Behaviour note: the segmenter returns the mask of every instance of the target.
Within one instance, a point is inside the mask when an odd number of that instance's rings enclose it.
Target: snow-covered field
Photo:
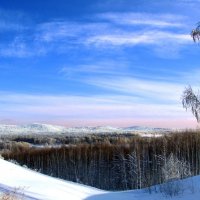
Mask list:
[[[168,198],[176,200],[200,200],[200,175],[192,178],[185,179],[182,183],[184,191],[178,196],[172,197],[174,198],[164,196],[162,193],[157,193],[153,192],[150,195],[145,189],[141,190],[135,190],[120,192],[109,192],[78,184],[50,177],[31,170],[27,169],[6,161],[0,158],[0,193],[3,193],[11,191],[17,191],[23,194],[25,200],[160,200]]]

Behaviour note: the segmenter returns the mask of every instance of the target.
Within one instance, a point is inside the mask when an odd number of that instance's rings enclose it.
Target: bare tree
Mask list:
[[[182,104],[183,106],[186,110],[191,109],[191,110],[193,114],[199,123],[200,119],[200,97],[199,93],[195,94],[195,93],[191,87],[192,86],[187,86],[189,87],[186,87],[183,93],[182,98]]]
[[[192,30],[191,35],[195,43],[196,42],[200,40],[200,23],[198,23],[196,28]]]
[[[191,110],[193,114],[197,120],[197,122],[200,122],[200,97],[199,93],[200,92],[196,93],[192,90],[191,86],[187,86],[183,92],[182,99],[182,104],[183,106],[186,110],[191,109]],[[200,39],[200,23],[199,21],[196,28],[192,30],[191,34],[191,38],[192,36],[194,42],[198,42]]]

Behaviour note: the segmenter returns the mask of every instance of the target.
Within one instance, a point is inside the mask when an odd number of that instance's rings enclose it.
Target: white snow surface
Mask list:
[[[49,124],[45,124],[33,123],[34,124],[18,125],[8,125],[0,124],[0,135],[11,134],[42,134],[40,133],[47,134],[80,134],[101,133],[133,133],[137,134],[142,133],[146,134],[153,133],[161,133],[168,132],[173,129],[157,128],[155,128],[139,126],[135,126],[123,128],[118,127],[106,126],[100,126],[92,127],[88,126],[82,127],[73,127],[67,128],[63,126],[58,126]]]
[[[178,196],[172,197],[166,197],[161,193],[157,193],[153,192],[150,194],[144,189],[138,190],[134,190],[119,192],[109,192],[101,190],[71,182],[55,178],[50,177],[28,169],[19,166],[4,160],[0,158],[0,193],[8,192],[15,190],[24,195],[23,199],[28,200],[163,200],[168,198],[174,200],[200,200],[200,176],[195,177],[186,179],[182,181],[184,188],[184,192]]]

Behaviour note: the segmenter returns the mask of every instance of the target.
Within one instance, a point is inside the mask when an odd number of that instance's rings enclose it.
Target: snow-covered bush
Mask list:
[[[162,167],[162,175],[164,183],[161,185],[160,186],[160,191],[166,195],[167,196],[176,196],[183,193],[184,192],[184,188],[182,183],[180,180],[180,179],[185,178],[191,176],[191,172],[189,163],[180,160],[175,156],[172,154],[171,154],[166,158],[164,158],[164,164]]]
[[[167,182],[173,180],[181,179],[187,177],[191,175],[190,166],[187,162],[179,160],[178,158],[171,153],[165,160],[164,158],[164,164],[162,168],[162,173],[164,180],[164,182]]]

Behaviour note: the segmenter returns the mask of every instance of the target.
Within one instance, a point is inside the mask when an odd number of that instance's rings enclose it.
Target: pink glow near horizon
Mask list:
[[[5,104],[1,104],[0,107],[1,112],[0,115],[0,124],[18,124],[41,123],[60,125],[68,127],[81,126],[106,126],[125,127],[138,125],[141,126],[160,127],[167,128],[196,128],[198,124],[191,112],[186,112],[182,107],[180,102],[169,104],[156,103],[158,104],[143,103],[131,97],[121,96],[93,96],[89,97],[77,96],[45,96],[21,94],[9,94],[1,94],[0,100],[8,102]]]
[[[199,127],[199,125],[196,121],[196,120],[191,118],[189,119],[113,119],[91,120],[87,119],[87,120],[82,119],[76,120],[49,120],[29,121],[17,121],[5,120],[1,121],[1,124],[17,124],[38,123],[43,123],[48,124],[59,125],[67,127],[89,126],[110,126],[119,127],[140,126],[156,127],[165,128],[178,128],[187,129],[194,128],[194,129]]]
[[[155,127],[166,128],[197,128],[198,124],[195,120],[153,120],[135,120],[129,119],[125,120],[115,119],[104,120],[98,121],[94,120],[86,121],[82,120],[78,121],[69,121],[57,123],[55,121],[55,124],[58,124],[63,125],[68,127],[73,126],[110,126],[121,127],[136,126],[134,125],[143,126]]]

